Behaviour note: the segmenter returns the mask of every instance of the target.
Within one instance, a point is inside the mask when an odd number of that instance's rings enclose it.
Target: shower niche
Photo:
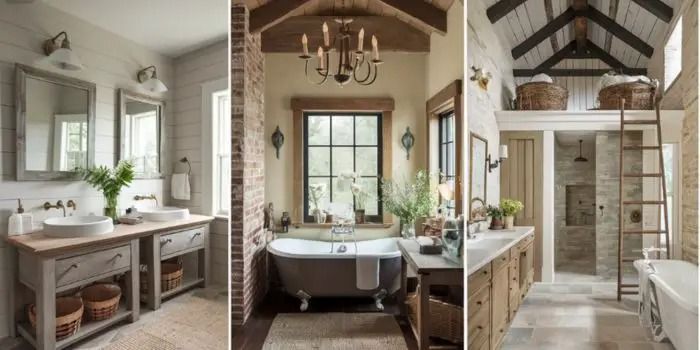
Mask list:
[[[565,204],[566,210],[566,214],[565,218],[566,226],[592,226],[596,224],[596,190],[595,185],[566,185],[566,200]]]

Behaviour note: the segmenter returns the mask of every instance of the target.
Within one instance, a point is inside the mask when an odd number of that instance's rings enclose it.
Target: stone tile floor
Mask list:
[[[560,283],[550,284],[538,283],[534,285],[518,311],[504,342],[502,350],[558,350],[562,349],[583,350],[675,350],[669,342],[657,343],[652,341],[648,329],[640,326],[636,310],[637,305],[636,296],[625,296],[621,302],[616,301],[616,285],[612,283]]]

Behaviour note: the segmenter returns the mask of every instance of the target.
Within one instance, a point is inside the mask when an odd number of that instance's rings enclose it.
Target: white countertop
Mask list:
[[[506,230],[488,230],[481,232],[475,234],[477,238],[466,240],[467,270],[467,275],[470,275],[489,263],[498,256],[511,248],[519,242],[526,236],[534,231],[534,226],[517,226],[512,229]]]

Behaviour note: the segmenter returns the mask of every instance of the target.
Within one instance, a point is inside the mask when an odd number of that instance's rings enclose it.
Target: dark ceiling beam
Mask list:
[[[644,41],[609,17],[599,11],[592,6],[589,6],[586,12],[586,16],[593,21],[625,43],[647,57],[651,57],[653,53],[654,49]]]
[[[273,0],[251,11],[250,18],[249,31],[252,33],[262,32],[289,17],[293,11],[310,1],[311,0]]]
[[[588,40],[585,51],[578,51],[572,52],[564,58],[571,59],[599,59],[608,65],[612,68],[627,68],[623,63],[618,60],[609,53],[596,45],[592,41]]]
[[[535,74],[541,73],[549,70],[555,65],[572,53],[576,48],[577,43],[575,39],[561,49],[539,65],[534,68]]]
[[[548,22],[547,24],[521,43],[511,50],[512,56],[516,60],[525,54],[544,40],[552,35],[565,26],[575,18],[577,13],[573,8],[570,7],[552,21]]]
[[[552,0],[544,0],[545,9],[546,17],[548,23],[554,20]],[[549,36],[552,49],[552,52],[556,52],[560,49],[557,36],[556,37],[556,33],[553,34]]]
[[[550,76],[557,77],[598,77],[614,69],[551,69],[544,72]],[[631,75],[647,75],[647,68],[624,68],[622,69],[615,69],[615,71]],[[531,77],[542,72],[538,72],[534,69],[514,69],[513,73],[515,77]]]
[[[587,40],[588,27],[587,18],[582,15],[574,17],[574,34],[576,42],[576,49],[580,52],[584,52],[586,48]],[[586,10],[588,6],[588,0],[573,0],[573,9],[578,12],[582,12]]]
[[[525,2],[527,0],[501,0],[496,3],[488,8],[486,12],[489,19],[492,23],[494,23]]]
[[[400,0],[379,0],[380,2],[393,8],[396,10],[417,20],[439,32],[443,33],[447,33],[447,12],[424,1],[410,0],[412,1]]]
[[[663,21],[669,23],[673,16],[673,9],[661,1],[659,0],[632,0],[636,3],[641,7],[645,9],[658,18]]]
[[[608,10],[608,17],[615,19],[617,15],[619,0],[610,0],[610,2]],[[613,36],[611,32],[607,31],[605,35],[605,39],[604,48],[606,51],[610,52],[612,43],[612,38]]]

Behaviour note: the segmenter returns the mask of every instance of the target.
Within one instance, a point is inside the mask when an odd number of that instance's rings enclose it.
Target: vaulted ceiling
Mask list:
[[[611,68],[621,68],[633,74],[644,74],[649,59],[655,50],[662,49],[661,44],[676,6],[680,4],[680,0],[484,0],[487,10],[486,15],[505,36],[515,60],[515,76],[529,76],[541,72],[546,72],[552,75],[577,75],[582,76],[599,75]],[[562,68],[571,68],[570,60],[586,59],[587,65],[584,70],[558,70]],[[590,63],[598,59],[599,63]]]
[[[242,0],[250,11],[250,31],[255,32],[262,32],[263,52],[297,52],[301,48],[299,39],[303,33],[307,34],[310,43],[321,42],[321,23],[327,22],[333,33],[336,25],[334,19],[340,16],[351,17],[354,21],[352,28],[364,28],[366,37],[376,34],[380,41],[381,51],[420,52],[429,52],[430,33],[447,33],[447,11],[455,0],[281,0]]]

